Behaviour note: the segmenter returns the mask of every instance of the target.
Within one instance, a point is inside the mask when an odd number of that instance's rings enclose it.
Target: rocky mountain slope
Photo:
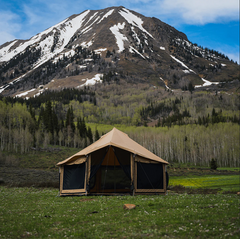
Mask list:
[[[89,10],[77,15],[73,15],[56,25],[40,33],[28,40],[16,40],[0,45],[0,94],[7,96],[16,96],[29,97],[37,95],[47,89],[53,90],[67,88],[80,87],[97,83],[124,80],[128,82],[144,82],[157,87],[164,87],[171,90],[178,89],[187,89],[208,86],[212,84],[224,88],[236,90],[239,88],[239,65],[229,60],[227,56],[213,50],[203,48],[190,42],[185,34],[155,18],[146,17],[138,13],[122,7],[113,7],[100,10]]]

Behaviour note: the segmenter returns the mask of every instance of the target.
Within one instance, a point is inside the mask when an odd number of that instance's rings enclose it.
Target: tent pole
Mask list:
[[[165,164],[163,164],[163,183],[165,195],[166,195],[166,177]]]
[[[134,179],[135,173],[135,166],[134,168],[135,160],[135,154],[131,154],[131,160],[130,158],[131,162],[130,160],[131,164],[131,182],[133,189],[132,195],[134,196],[135,194],[135,177]]]
[[[59,168],[60,172],[60,196],[62,194],[63,186],[63,178],[64,170],[64,166],[61,165]]]
[[[86,196],[88,192],[88,188],[87,188],[89,185],[90,181],[91,165],[91,154],[86,156],[87,157],[86,164],[87,162],[86,167],[86,172],[85,176],[86,174],[85,181],[85,186]]]

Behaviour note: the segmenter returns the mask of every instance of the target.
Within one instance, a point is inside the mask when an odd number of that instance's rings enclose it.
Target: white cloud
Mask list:
[[[131,0],[133,1],[125,0],[103,0],[99,2],[93,1],[91,2],[96,2],[96,9],[100,8],[104,8],[108,6],[119,6],[123,5],[125,7],[139,12],[145,15],[150,17],[154,16],[160,19],[163,18],[171,19],[175,19],[180,24],[203,24],[228,21],[235,20],[239,20],[239,0],[174,0]],[[86,2],[86,7],[88,4]]]
[[[42,12],[39,12],[37,8],[33,8],[30,6],[24,4],[23,9],[24,9],[24,13],[27,18],[27,21],[28,25],[33,25],[38,23],[42,20],[41,18],[43,17],[41,13]]]
[[[9,11],[3,11],[5,12],[0,12],[0,45],[8,41],[14,40],[15,39],[15,35],[18,31],[20,27],[20,25],[18,22],[19,19],[17,15]]]
[[[0,41],[0,45],[4,44],[4,43],[12,41],[14,38],[15,40],[15,36],[9,33],[4,31],[0,31],[0,37],[1,35]]]
[[[239,53],[235,52],[236,53],[232,53],[224,52],[226,56],[227,55],[231,61],[232,59],[233,61],[238,63],[239,65],[240,63],[240,57]]]
[[[240,63],[240,57],[239,50],[239,46],[230,46],[223,44],[223,45],[218,47],[216,50],[224,54],[230,58],[228,59],[235,61],[233,62],[238,62],[239,65]]]
[[[226,0],[228,1],[222,0],[176,0],[172,1],[166,0],[161,0],[159,1],[155,0],[144,9],[145,12],[149,11],[148,12],[153,15],[170,19],[174,19],[180,24],[184,23],[187,24],[198,24],[203,25],[209,23],[222,22],[234,20],[239,20],[239,0]]]

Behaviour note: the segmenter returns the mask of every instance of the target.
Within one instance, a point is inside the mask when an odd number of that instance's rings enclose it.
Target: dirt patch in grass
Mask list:
[[[222,189],[218,189],[202,188],[191,188],[185,187],[181,185],[175,185],[177,186],[173,186],[169,187],[169,191],[167,192],[172,192],[182,194],[180,193],[195,194],[216,194]]]
[[[90,201],[95,201],[95,199],[89,198],[85,198],[80,200],[81,202]]]

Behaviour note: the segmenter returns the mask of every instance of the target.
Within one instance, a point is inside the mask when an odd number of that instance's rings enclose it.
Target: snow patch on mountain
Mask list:
[[[122,16],[123,17],[128,21],[128,23],[139,28],[141,30],[146,33],[152,38],[154,38],[147,30],[143,28],[142,23],[143,25],[143,20],[139,17],[138,17],[129,11],[128,9],[124,8],[122,8],[124,9],[119,11],[119,12]]]
[[[130,47],[129,51],[132,53],[134,53],[134,52],[138,54],[144,59],[146,59],[142,54],[131,46]]]
[[[82,47],[87,48],[93,44],[93,40],[92,40],[88,42],[82,42],[81,45]]]
[[[113,9],[109,11],[101,18],[101,20],[96,23],[98,24],[106,18],[111,15],[114,11],[114,9]]]
[[[91,24],[82,30],[82,33],[85,34],[92,29],[92,25],[100,19],[100,16],[98,16]],[[85,25],[86,25],[86,24],[85,23]]]
[[[8,83],[7,85],[4,85],[0,87],[0,94],[7,88],[9,87]]]
[[[117,41],[118,42],[116,42],[119,48],[119,52],[122,52],[124,49],[124,41],[128,41],[127,37],[125,36],[121,33],[120,34],[120,30],[124,29],[125,25],[125,22],[121,23],[123,24],[119,23],[118,24],[111,27],[110,29],[113,34],[114,34]]]
[[[85,25],[86,25],[99,13],[97,12],[93,14],[89,19]]]
[[[189,69],[184,63],[175,57],[171,55],[170,55],[173,59],[179,63],[184,67],[190,71],[196,74],[193,70]]]
[[[167,81],[166,83],[162,77],[160,77],[160,81],[161,79],[164,83],[165,87],[169,90],[173,92],[173,90],[167,85]]]
[[[26,75],[27,74],[23,74],[23,75],[17,78],[11,82],[4,85],[0,87],[0,94],[11,85],[13,85],[13,84],[18,82],[22,80]],[[30,72],[32,71],[31,69]]]
[[[107,48],[101,48],[93,51],[97,54],[103,55],[102,54],[102,52],[107,51]]]
[[[4,46],[1,50],[0,48],[0,61],[4,61],[4,56],[5,58],[6,59],[7,59],[6,55],[7,55],[11,52],[10,49],[17,41],[16,39],[15,41],[14,41],[10,44],[5,47]]]
[[[131,27],[132,32],[134,33],[133,36],[137,41],[138,44],[142,43],[141,42],[137,34],[134,30],[134,27]]]
[[[219,84],[219,82],[211,82],[206,80],[202,78],[201,78],[204,83],[203,85],[195,85],[195,88],[203,87],[212,85],[213,84]]]
[[[27,91],[19,94],[14,97],[22,97],[27,95],[31,92],[37,89],[35,88],[32,89]]]
[[[77,87],[78,88],[86,86],[95,85],[97,83],[102,83],[101,77],[102,79],[103,75],[104,74],[97,74],[91,79],[87,79],[89,78],[81,80],[84,81],[86,80],[87,81],[83,84]]]

